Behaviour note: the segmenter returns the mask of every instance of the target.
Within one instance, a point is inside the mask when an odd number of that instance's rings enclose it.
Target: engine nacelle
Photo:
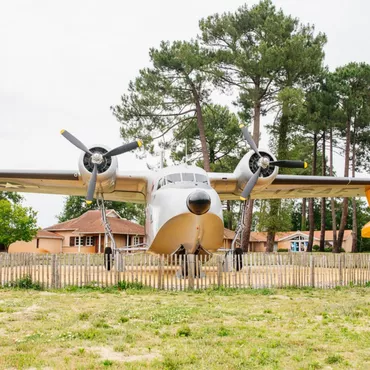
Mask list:
[[[238,179],[238,187],[241,192],[248,181],[252,176],[259,168],[259,161],[260,157],[253,151],[249,151],[241,160],[238,164],[234,172]],[[256,184],[254,188],[264,188],[268,186],[274,180],[278,173],[278,166],[269,166],[262,169],[260,175]],[[271,161],[275,161],[276,159],[273,154],[266,150],[263,149],[259,150],[262,157],[267,157]]]
[[[97,181],[96,192],[112,192],[115,186],[118,163],[117,159],[114,155],[113,157],[105,157],[102,162],[102,163],[98,165],[98,172]],[[79,159],[78,167],[84,183],[87,186],[91,177],[91,175],[94,166],[91,160],[91,155],[87,153],[82,153]],[[103,154],[107,153],[111,149],[103,145],[96,145],[88,149],[93,153],[99,153]]]

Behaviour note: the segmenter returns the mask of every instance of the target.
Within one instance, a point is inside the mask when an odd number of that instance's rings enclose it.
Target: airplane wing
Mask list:
[[[319,176],[313,176],[277,175],[275,179],[267,187],[255,186],[251,194],[251,198],[256,199],[272,199],[295,198],[326,197],[365,197],[367,190],[370,198],[370,178],[333,177]],[[209,173],[211,185],[218,193],[221,200],[240,200],[240,195],[241,191],[238,187],[237,177],[232,173]]]
[[[67,171],[49,170],[45,171],[25,170],[0,170],[0,191],[10,191],[15,192],[51,194],[86,196],[87,186],[84,182],[81,175],[75,171]],[[113,191],[104,193],[104,199],[138,203],[145,203],[146,188],[149,175],[147,172],[118,172],[115,181],[115,185]]]
[[[273,182],[264,189],[259,189],[256,187],[252,194],[252,198],[271,199],[294,198],[328,197],[362,197],[366,196],[366,191],[370,189],[370,178],[333,177],[319,176],[309,176],[281,175],[277,175]]]

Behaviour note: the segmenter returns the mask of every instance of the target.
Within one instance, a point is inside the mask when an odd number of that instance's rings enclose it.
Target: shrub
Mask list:
[[[140,282],[128,282],[124,280],[123,281],[119,281],[116,286],[118,290],[128,290],[126,289],[140,290],[144,288],[144,285]]]
[[[318,252],[320,248],[319,245],[313,245],[312,249],[314,252]]]
[[[279,249],[278,248],[277,252],[287,252],[290,250],[283,248]]]
[[[10,284],[9,286],[12,287],[20,289],[27,289],[42,290],[42,286],[38,283],[34,283],[32,280],[32,278],[30,275],[26,275],[22,277],[11,283]]]
[[[343,357],[341,355],[337,354],[334,354],[330,356],[324,361],[328,364],[330,364],[341,363],[343,361]]]
[[[191,328],[190,330],[189,326],[183,326],[182,328],[178,329],[177,334],[177,336],[182,337],[189,337],[191,334]]]

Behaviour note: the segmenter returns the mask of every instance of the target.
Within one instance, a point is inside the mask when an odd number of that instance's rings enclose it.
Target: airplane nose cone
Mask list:
[[[200,215],[207,213],[209,211],[211,204],[211,199],[209,195],[205,192],[201,190],[197,190],[190,194],[187,199],[187,206],[188,208],[193,214]]]

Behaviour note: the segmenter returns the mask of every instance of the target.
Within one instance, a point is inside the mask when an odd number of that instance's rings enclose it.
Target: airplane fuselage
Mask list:
[[[164,168],[158,171],[148,184],[146,215],[146,235],[149,251],[164,254],[172,254],[183,246],[188,253],[194,253],[200,246],[212,253],[223,245],[223,221],[221,201],[217,193],[210,185],[206,171],[196,166],[182,165]]]

